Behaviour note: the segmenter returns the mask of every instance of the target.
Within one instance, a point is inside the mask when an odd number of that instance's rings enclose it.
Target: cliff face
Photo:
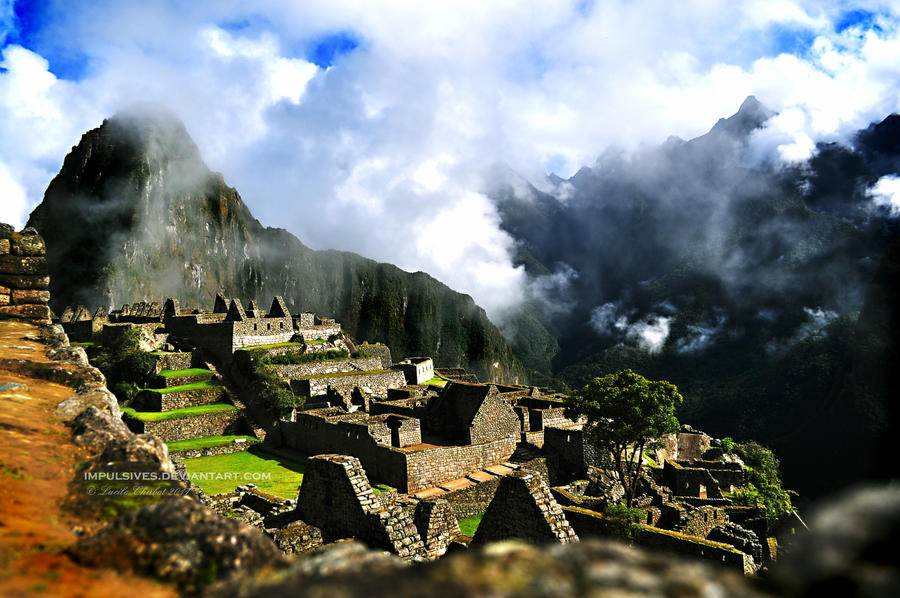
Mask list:
[[[59,312],[65,305],[78,303],[116,307],[123,303],[172,296],[189,305],[210,306],[217,289],[233,296],[266,304],[274,294],[282,294],[292,311],[308,310],[338,319],[355,339],[388,342],[396,356],[431,355],[440,366],[463,366],[485,379],[524,380],[522,366],[496,327],[470,297],[456,292],[426,274],[412,273],[347,252],[311,250],[285,230],[263,227],[221,175],[210,171],[181,123],[174,116],[151,108],[118,115],[85,134],[69,155],[28,222],[46,237],[53,306]]]

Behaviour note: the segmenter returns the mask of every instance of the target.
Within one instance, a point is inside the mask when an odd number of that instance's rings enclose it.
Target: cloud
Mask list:
[[[824,309],[820,307],[813,308],[807,307],[802,307],[803,311],[806,316],[806,321],[801,323],[795,330],[790,337],[781,339],[773,339],[767,342],[765,346],[766,352],[770,354],[780,353],[787,350],[805,339],[822,334],[825,328],[838,317],[838,313],[832,310]]]
[[[631,322],[628,314],[619,313],[621,308],[617,303],[609,302],[593,308],[589,323],[596,332],[620,337],[641,349],[651,354],[657,354],[661,352],[669,336],[673,317],[664,316],[652,313]]]
[[[687,326],[687,333],[676,341],[675,348],[676,352],[683,354],[691,354],[705,351],[713,345],[721,334],[725,329],[726,317],[720,314],[713,323],[692,324]]]
[[[5,208],[11,220],[23,222],[81,133],[136,99],[163,102],[180,115],[211,167],[224,173],[264,225],[286,227],[312,247],[350,250],[412,270],[425,270],[456,289],[469,293],[494,316],[528,294],[529,283],[510,257],[513,247],[485,193],[487,168],[500,161],[563,199],[572,189],[540,180],[549,167],[565,178],[615,144],[628,148],[699,135],[751,94],[781,113],[756,138],[757,154],[795,162],[809,156],[818,140],[836,138],[900,108],[900,43],[896,7],[876,5],[878,16],[838,29],[835,25],[850,8],[836,2],[773,0],[742,3],[737,16],[732,2],[702,0],[679,3],[679,11],[661,11],[654,0],[597,2],[581,8],[574,2],[363,3],[340,0],[327,3],[262,2],[251,7],[233,0],[180,4],[107,0],[78,6],[60,0],[45,11],[31,47],[6,46],[0,76],[0,162],[27,200]],[[86,57],[77,80],[68,80],[55,67],[74,55]],[[667,333],[662,315],[638,335],[649,346]],[[9,1],[0,0],[0,34],[11,26]],[[794,54],[782,53],[787,32],[803,42]]]
[[[887,209],[892,216],[900,215],[900,177],[893,175],[887,175],[879,179],[871,188],[867,190],[867,196],[871,198],[875,206],[881,207]]]

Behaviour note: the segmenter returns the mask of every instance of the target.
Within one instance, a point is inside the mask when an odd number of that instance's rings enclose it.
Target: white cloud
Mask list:
[[[0,162],[0,196],[3,200],[0,204],[0,221],[14,226],[17,230],[22,228],[24,224],[23,214],[27,208],[26,194],[24,189],[13,177],[8,168],[4,163]]]
[[[19,222],[38,201],[68,149],[85,131],[133,100],[162,101],[182,117],[211,167],[224,173],[263,224],[288,228],[312,247],[350,250],[412,270],[423,270],[472,295],[494,315],[523,295],[524,273],[510,262],[511,241],[484,195],[483,169],[500,161],[531,177],[551,163],[564,176],[591,162],[611,143],[632,148],[676,135],[686,139],[704,133],[719,117],[731,114],[749,93],[782,114],[755,138],[758,154],[792,161],[809,156],[818,140],[836,138],[900,108],[900,45],[895,6],[870,6],[885,12],[880,32],[852,28],[836,34],[831,24],[846,6],[837,2],[762,0],[735,5],[724,0],[683,1],[677,11],[661,10],[658,0],[600,0],[581,12],[575,2],[403,2],[255,3],[252,9],[234,0],[180,4],[109,0],[84,5],[60,2],[49,13],[47,57],[13,45],[4,49],[0,85],[0,161],[27,199],[16,203]],[[326,71],[306,61],[305,50],[318,38],[339,31],[351,32],[360,46]],[[800,28],[816,39],[807,54],[775,55],[771,41],[779,28]],[[53,53],[86,56],[90,62],[81,81],[68,81],[52,75]],[[666,318],[645,322],[649,346],[664,335]],[[0,0],[0,36],[5,22],[9,1]]]
[[[900,177],[893,175],[889,175],[880,178],[866,193],[873,201],[876,206],[884,207],[889,211],[891,215],[900,215]]]
[[[598,333],[619,336],[641,349],[651,354],[657,354],[661,352],[669,336],[673,317],[664,316],[653,313],[644,316],[634,321],[630,321],[629,314],[620,313],[620,306],[611,302],[595,307],[592,311],[589,323]]]

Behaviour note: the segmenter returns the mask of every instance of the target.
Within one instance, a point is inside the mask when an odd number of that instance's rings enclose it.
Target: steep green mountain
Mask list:
[[[872,200],[870,188],[882,177],[900,174],[900,116],[894,115],[861,131],[848,143],[821,144],[810,161],[789,165],[771,159],[760,147],[757,134],[773,114],[753,98],[748,98],[734,116],[719,121],[706,135],[687,141],[671,138],[661,146],[627,153],[610,150],[566,181],[553,176],[535,186],[499,168],[491,194],[500,212],[502,226],[518,243],[517,261],[546,293],[527,308],[558,344],[549,373],[576,389],[592,379],[626,367],[676,383],[686,399],[680,417],[716,435],[756,440],[783,448],[781,459],[794,475],[788,482],[812,493],[824,490],[800,446],[814,437],[813,429],[833,431],[850,424],[853,438],[883,436],[878,414],[893,413],[891,386],[874,373],[887,371],[883,338],[872,342],[873,321],[893,322],[874,307],[870,283],[898,231],[898,217]],[[855,465],[857,477],[877,475],[874,461]]]
[[[180,120],[162,110],[146,107],[119,115],[86,133],[67,157],[29,221],[47,240],[53,309],[76,303],[116,307],[124,303],[175,296],[187,305],[210,306],[216,291],[265,305],[274,294],[282,294],[292,311],[307,310],[338,319],[355,339],[387,342],[396,357],[431,354],[439,366],[463,366],[485,379],[525,380],[524,368],[501,334],[469,296],[455,292],[423,272],[411,273],[346,252],[311,250],[285,230],[263,227],[251,214],[236,190],[226,184],[221,174],[210,172]]]

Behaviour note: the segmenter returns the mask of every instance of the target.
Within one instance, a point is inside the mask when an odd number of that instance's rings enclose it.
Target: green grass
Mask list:
[[[189,369],[173,370],[169,370],[165,369],[158,372],[157,375],[166,378],[184,377],[191,376],[196,376],[208,374],[213,375],[210,370],[203,368],[187,368]]]
[[[298,347],[303,345],[303,343],[297,342],[285,342],[281,343],[269,344],[261,345],[257,345],[239,348],[238,350],[247,351],[247,350],[264,349],[277,348],[281,347],[298,346]]]
[[[221,388],[221,383],[209,380],[203,380],[196,382],[167,388],[149,389],[140,389],[143,390],[148,390],[162,394],[185,391]]]
[[[430,379],[422,383],[421,385],[435,385],[442,386],[446,385],[447,382],[448,381],[438,376],[435,376]]]
[[[388,373],[395,370],[381,369],[382,370],[362,371],[355,371],[334,373],[320,374],[299,377],[296,379],[314,379],[333,378],[358,375],[376,374]]]
[[[93,341],[89,341],[87,342],[70,342],[71,346],[79,347],[92,348],[97,348],[102,346],[101,343]]]
[[[305,463],[279,457],[258,448],[254,447],[246,451],[225,455],[184,459],[188,475],[203,474],[220,474],[206,479],[193,477],[193,481],[210,495],[233,491],[237,486],[253,483],[261,490],[285,499],[297,497],[305,468]],[[254,479],[254,474],[268,474],[269,479]],[[233,479],[217,479],[231,476]]]
[[[224,455],[184,459],[188,474],[202,473],[211,474],[231,474],[232,479],[217,479],[212,476],[207,480],[194,478],[194,482],[210,495],[233,491],[237,486],[253,483],[262,491],[285,499],[293,499],[297,498],[306,463],[274,455],[257,446],[246,451]],[[374,494],[396,490],[395,488],[374,482],[372,486]],[[253,474],[269,474],[270,480],[253,479]],[[252,474],[245,479],[243,473]]]
[[[227,435],[225,436],[212,436],[179,441],[167,442],[166,444],[170,452],[223,446],[233,444],[236,439],[244,439],[248,444],[257,443],[257,439],[251,436],[241,435]]]
[[[459,520],[460,529],[462,534],[468,536],[473,537],[482,520],[484,513],[464,518]]]
[[[123,408],[123,414],[144,421],[162,421],[187,417],[204,414],[231,411],[237,411],[236,407],[229,404],[218,403],[212,404],[189,407],[162,412],[138,412],[131,407]]]

